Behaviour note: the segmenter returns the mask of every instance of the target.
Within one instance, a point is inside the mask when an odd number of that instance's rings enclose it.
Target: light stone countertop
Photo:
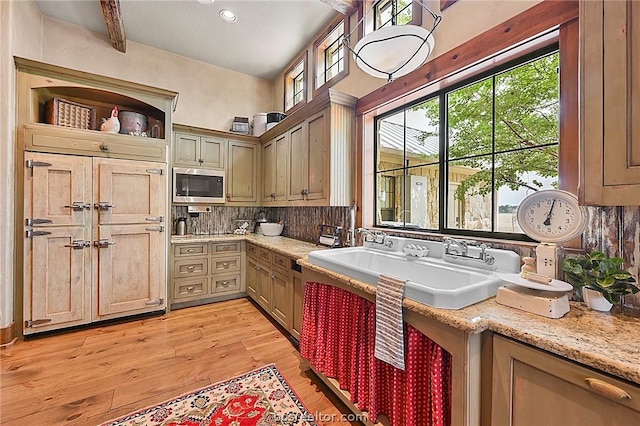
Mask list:
[[[472,334],[476,334],[489,330],[509,337],[635,383],[640,385],[640,318],[619,314],[606,313],[590,310],[582,303],[570,302],[571,311],[560,319],[552,319],[536,315],[501,305],[492,298],[459,310],[451,310],[435,308],[407,299],[403,303],[404,307],[448,325]],[[171,243],[180,243],[243,240],[248,241],[296,259],[301,266],[324,274],[375,296],[375,287],[365,283],[311,264],[305,259],[309,252],[323,248],[314,244],[283,237],[267,237],[259,235],[248,234],[242,235],[172,237]]]

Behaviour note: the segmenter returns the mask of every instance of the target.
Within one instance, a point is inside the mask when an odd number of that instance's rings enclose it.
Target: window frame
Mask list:
[[[349,24],[350,18],[343,15],[338,15],[320,34],[313,43],[313,96],[314,98],[324,91],[331,87],[349,74],[349,56],[346,47],[342,46],[343,54],[342,60],[343,64],[342,70],[328,80],[326,79],[321,85],[317,86],[320,68],[326,73],[326,52],[330,46],[339,41],[343,40],[344,36],[349,34],[350,28]],[[335,41],[331,43],[325,48],[321,47],[332,34],[342,23],[343,27],[343,33]]]
[[[283,104],[285,113],[290,114],[297,110],[307,103],[308,73],[308,68],[307,51],[305,50],[294,60],[284,73],[284,102]],[[300,74],[300,72],[294,74],[295,70],[300,66],[301,63],[303,68],[302,72],[303,78],[302,99],[298,102],[287,108],[288,102],[288,95],[291,94],[292,101],[295,101],[295,95],[300,92],[295,92],[296,80]]]
[[[394,226],[378,223],[377,212],[379,207],[377,193],[379,172],[377,168],[378,160],[378,140],[374,138],[373,151],[373,171],[374,175],[373,190],[373,224],[376,228],[387,229],[400,232],[412,231],[422,234],[457,235],[483,239],[497,239],[514,241],[535,242],[525,234],[490,231],[481,231],[469,229],[449,228],[448,217],[449,182],[448,172],[450,162],[459,160],[448,158],[448,145],[446,114],[446,100],[447,94],[461,88],[496,76],[509,70],[554,53],[562,54],[558,40],[508,60],[494,67],[486,69],[454,83],[443,86],[428,94],[377,115],[373,116],[374,132],[375,136],[379,134],[379,124],[382,119],[404,111],[433,99],[439,99],[439,147],[438,170],[439,175],[438,200],[438,228],[427,229],[403,226]],[[560,141],[562,130],[559,116],[558,151],[559,156],[558,167],[558,181],[560,182],[563,168],[560,164]],[[495,201],[495,188],[491,195],[491,208],[492,229],[494,225]],[[559,78],[559,115],[562,110],[562,95],[561,82]],[[494,146],[488,155],[495,157],[496,153]],[[545,144],[538,147],[553,146],[557,144]],[[406,171],[412,169],[405,165],[402,170]]]
[[[359,2],[358,19],[362,19],[366,13],[367,17],[364,19],[363,30],[359,37],[360,38],[364,35],[368,34],[375,30],[375,8],[378,2],[385,0],[366,0]],[[404,25],[411,25],[422,26],[422,7],[418,1],[412,1],[411,3],[412,9],[412,20]],[[398,0],[389,0],[393,2]]]

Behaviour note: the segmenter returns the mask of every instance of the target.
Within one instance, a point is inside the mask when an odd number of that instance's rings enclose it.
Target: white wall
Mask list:
[[[429,60],[441,55],[531,7],[543,0],[461,0],[439,13],[439,0],[424,1],[428,7],[442,16],[442,20],[434,33],[434,37],[436,42],[434,52],[430,55]],[[351,54],[349,52],[349,75],[334,85],[334,89],[359,98],[381,87],[386,84],[386,80],[371,77],[356,67]],[[283,111],[284,72],[285,68],[279,76],[274,81],[274,96],[273,103],[276,110]],[[311,71],[313,64],[313,39],[306,48],[308,52],[308,66]],[[430,28],[433,22],[431,15],[423,10],[423,26]],[[351,32],[355,28],[358,21],[357,13],[350,18]],[[353,31],[351,38],[351,45],[356,46],[358,31]],[[313,78],[312,72],[308,78],[310,87]],[[308,99],[312,98],[312,90],[308,91]]]

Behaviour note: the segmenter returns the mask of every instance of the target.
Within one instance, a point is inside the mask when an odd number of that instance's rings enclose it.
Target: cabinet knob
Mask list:
[[[109,150],[108,146],[104,144],[101,144],[99,147],[99,149],[103,152],[108,152]]]
[[[186,268],[188,271],[189,272],[193,272],[195,270],[195,266],[190,266]]]
[[[189,292],[193,292],[195,288],[192,286],[190,286],[185,289]]]
[[[585,380],[591,389],[596,393],[609,399],[616,400],[621,400],[626,398],[631,400],[631,396],[625,391],[616,386],[598,379],[597,378],[585,378]]]

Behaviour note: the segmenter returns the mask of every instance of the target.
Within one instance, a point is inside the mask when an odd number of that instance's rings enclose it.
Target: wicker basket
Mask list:
[[[46,102],[45,109],[46,119],[46,123],[62,126],[83,129],[95,129],[95,108],[89,106],[59,98],[53,98]]]

